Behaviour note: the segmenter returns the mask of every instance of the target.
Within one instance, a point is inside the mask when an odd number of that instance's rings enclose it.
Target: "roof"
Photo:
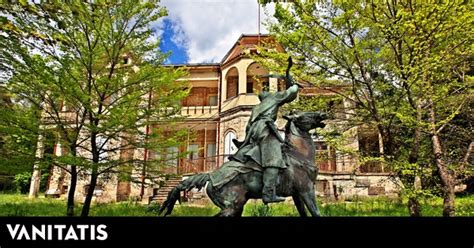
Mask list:
[[[239,45],[239,41],[246,37],[270,37],[270,35],[268,34],[242,34],[237,40],[231,48],[226,54],[221,61],[220,64],[223,64],[229,56],[236,46],[237,47]]]
[[[172,64],[166,65],[164,66],[173,67],[192,67],[196,68],[211,67],[216,67],[225,66],[226,62],[240,56],[240,51],[241,53],[239,46],[243,44],[241,43],[246,43],[243,45],[250,45],[254,43],[256,38],[260,38],[267,39],[272,36],[268,34],[241,34],[240,36],[234,44],[228,51],[221,61],[218,63],[196,63],[176,64]],[[254,39],[253,41],[251,40]]]

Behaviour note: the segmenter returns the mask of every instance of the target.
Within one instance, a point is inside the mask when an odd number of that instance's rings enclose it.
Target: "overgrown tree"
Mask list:
[[[61,44],[57,39],[57,34],[63,31],[56,25],[51,25],[48,11],[53,11],[55,7],[48,5],[38,5],[23,3],[14,5],[10,3],[2,5],[2,30],[5,39],[1,39],[2,69],[10,74],[6,85],[9,92],[15,94],[22,100],[40,109],[41,124],[37,123],[39,129],[37,133],[38,145],[37,157],[41,160],[46,160],[70,173],[71,178],[68,192],[67,215],[72,217],[74,209],[74,200],[77,178],[82,166],[88,162],[77,156],[78,148],[85,140],[80,134],[84,127],[86,110],[77,100],[76,92],[80,92],[82,81],[73,74],[78,71],[80,62],[74,60],[74,55],[69,53],[68,44]],[[57,133],[63,146],[68,148],[68,153],[60,157],[56,157],[52,154],[44,156],[43,152],[45,140],[44,136],[47,129]],[[36,197],[38,193],[41,167],[38,160],[34,166],[30,193],[30,197]],[[66,102],[68,109],[64,106]]]
[[[8,93],[2,84],[0,87],[0,174],[13,175],[27,171],[31,172],[30,170],[35,158],[35,151],[37,136],[36,134],[39,126],[39,111],[32,106],[25,105],[25,103],[15,102],[15,97]]]
[[[7,18],[5,31],[8,35],[19,37],[18,46],[22,48],[22,54],[5,48],[5,53],[21,68],[25,70],[21,74],[17,67],[13,67],[13,75],[9,82],[9,87],[21,93],[30,101],[37,103],[49,117],[56,116],[54,124],[62,131],[61,139],[71,146],[69,159],[63,159],[61,163],[75,166],[80,165],[90,181],[81,216],[88,216],[94,191],[100,176],[120,171],[132,173],[137,166],[143,166],[142,161],[131,154],[130,149],[156,149],[167,139],[179,142],[182,132],[176,132],[169,137],[164,137],[157,132],[147,133],[148,127],[153,123],[161,122],[172,123],[180,110],[180,99],[186,95],[185,84],[175,81],[184,75],[183,70],[165,67],[161,65],[167,55],[159,51],[152,24],[167,13],[156,1],[139,2],[125,1],[72,1],[68,4],[63,4],[60,0],[46,3],[37,4],[21,3],[12,15],[11,9],[3,8],[14,17],[14,22]],[[70,115],[60,112],[63,103],[66,109],[72,110]],[[74,140],[67,140],[72,131]],[[34,51],[40,51],[40,55],[35,55]],[[30,71],[31,79],[25,74]],[[34,61],[25,65],[25,61]]]
[[[349,102],[354,114],[345,115],[349,124],[356,125],[367,124],[375,127],[382,140],[382,157],[402,181],[408,200],[411,216],[420,216],[419,197],[427,193],[418,187],[418,178],[431,178],[430,170],[434,168],[439,172],[442,190],[445,201],[443,215],[454,216],[454,190],[456,174],[452,167],[467,162],[447,164],[447,150],[442,144],[440,134],[472,99],[472,79],[466,73],[471,65],[468,58],[472,58],[472,6],[468,3],[421,3],[414,1],[388,1],[384,2],[362,1],[296,1],[285,5],[277,3],[275,13],[276,22],[269,23],[270,31],[292,56],[298,59],[298,69],[294,71],[299,77],[318,86],[337,86],[333,93]],[[459,161],[469,156],[472,145],[472,129],[471,135],[462,137],[458,143]],[[275,53],[271,50],[262,50],[262,55],[270,57],[266,62],[267,66],[277,68],[287,55]],[[457,169],[466,169],[464,165]]]

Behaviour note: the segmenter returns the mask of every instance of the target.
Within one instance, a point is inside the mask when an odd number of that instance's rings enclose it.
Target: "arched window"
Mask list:
[[[238,95],[238,85],[239,77],[238,70],[234,67],[228,71],[226,77],[227,85],[227,90],[226,99],[228,99],[234,97]]]
[[[227,162],[228,160],[228,155],[230,155],[234,154],[237,150],[237,149],[234,144],[233,145],[232,139],[236,138],[236,136],[235,132],[231,131],[228,131],[224,138],[224,153],[225,159],[224,157],[224,162]]]
[[[263,91],[261,90],[269,91],[269,71],[259,64],[257,63],[252,63],[247,69],[247,78],[246,93],[257,93]]]

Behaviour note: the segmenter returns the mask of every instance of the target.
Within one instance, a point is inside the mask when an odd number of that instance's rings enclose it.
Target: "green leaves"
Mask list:
[[[473,41],[474,13],[470,4],[453,2],[439,3],[422,3],[410,1],[364,3],[359,1],[308,1],[297,0],[292,4],[284,5],[276,4],[274,17],[277,21],[269,24],[269,31],[284,48],[285,52],[297,60],[293,74],[320,89],[324,86],[333,89],[330,93],[320,90],[326,94],[340,97],[346,110],[337,117],[340,109],[331,105],[332,97],[318,97],[312,100],[301,98],[299,102],[289,107],[307,110],[328,110],[336,117],[330,133],[350,134],[349,130],[357,130],[361,127],[368,127],[380,136],[384,155],[381,159],[400,177],[404,185],[410,192],[410,198],[436,188],[440,181],[430,172],[435,168],[431,134],[440,133],[446,146],[442,158],[456,167],[472,139],[472,116],[466,113],[471,112],[473,80],[468,77],[472,74],[471,61],[474,56]],[[258,61],[275,71],[281,71],[285,64],[285,54],[261,49],[262,58]],[[348,153],[347,142],[356,142],[353,134],[340,136],[340,142],[335,142],[334,136],[326,135],[335,148]],[[414,177],[421,177],[426,189],[413,189]],[[328,78],[339,83],[331,84]],[[364,163],[364,158],[359,158],[359,162]],[[452,172],[456,170],[447,165]],[[433,127],[439,131],[433,133]]]
[[[184,75],[185,71],[162,67],[162,63],[167,57],[158,50],[158,42],[150,41],[153,35],[152,23],[167,13],[165,8],[159,5],[159,1],[146,1],[137,3],[132,1],[96,1],[92,2],[74,1],[67,5],[60,1],[50,1],[46,3],[30,3],[24,1],[9,8],[2,6],[0,17],[1,28],[11,39],[0,39],[0,64],[5,63],[11,66],[12,75],[6,86],[9,92],[15,93],[20,101],[24,101],[41,110],[43,119],[47,128],[55,131],[68,154],[59,158],[49,157],[56,164],[66,168],[71,165],[87,169],[98,169],[98,174],[111,172],[111,166],[133,166],[135,157],[109,156],[110,160],[121,160],[116,163],[100,163],[96,160],[102,154],[121,154],[132,146],[137,149],[146,146],[150,149],[157,149],[166,144],[150,142],[155,148],[143,141],[145,135],[143,131],[147,125],[157,121],[166,121],[171,125],[179,118],[172,118],[171,113],[160,110],[170,108],[174,114],[179,112],[181,99],[187,94],[183,83],[174,81]],[[103,142],[108,143],[92,147],[93,142]],[[153,97],[148,99],[151,90]],[[124,60],[131,61],[127,65]],[[31,133],[36,138],[37,133]]]

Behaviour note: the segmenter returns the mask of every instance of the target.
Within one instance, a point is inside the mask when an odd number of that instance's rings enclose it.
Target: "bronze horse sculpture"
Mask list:
[[[309,131],[312,129],[326,126],[323,122],[327,117],[325,113],[317,112],[298,112],[284,117],[287,121],[285,129],[285,141],[282,145],[282,149],[287,168],[279,174],[277,190],[278,195],[287,197],[291,196],[301,217],[307,217],[306,207],[313,217],[320,216],[316,201],[314,186],[318,170],[315,166],[315,146]],[[213,172],[194,175],[183,181],[169,192],[168,196],[159,211],[159,216],[166,209],[165,217],[171,213],[176,202],[180,200],[180,192],[190,190],[194,188],[200,189],[207,185],[206,190],[207,196],[222,210],[215,216],[241,216],[244,206],[249,199],[260,199],[262,195],[262,171],[259,165],[251,161],[245,164],[232,160],[223,164],[220,168]]]

